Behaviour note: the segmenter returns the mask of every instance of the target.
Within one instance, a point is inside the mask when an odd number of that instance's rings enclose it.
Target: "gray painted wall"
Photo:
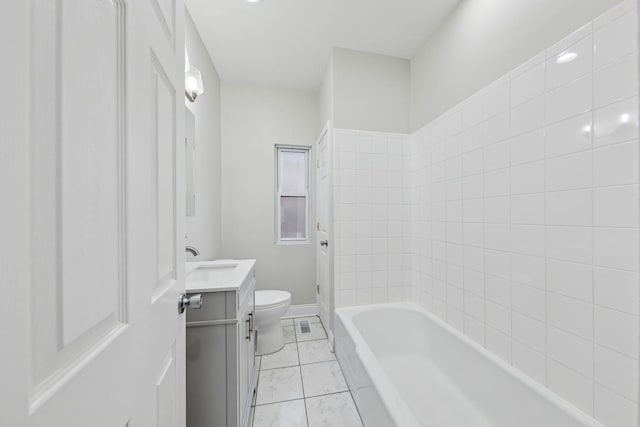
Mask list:
[[[274,181],[276,144],[313,146],[319,134],[318,125],[318,101],[316,92],[266,87],[242,83],[222,82],[222,89],[222,198],[222,241],[224,258],[256,258],[257,289],[279,289],[292,292],[292,304],[312,304],[316,302],[315,293],[316,278],[315,233],[311,232],[311,243],[300,245],[276,245],[275,240],[275,194]],[[310,226],[315,223],[314,207],[312,204]],[[310,165],[315,165],[314,154],[312,149]],[[313,166],[311,190],[315,189]]]
[[[416,130],[510,70],[600,14],[621,0],[463,0],[440,27],[431,36],[411,61],[411,130]]]
[[[220,79],[190,15],[187,10],[185,14],[185,39],[190,59],[190,63],[198,68],[202,73],[205,90],[204,94],[198,97],[195,103],[186,102],[187,106],[193,113],[195,117],[196,150],[194,170],[194,179],[196,198],[196,213],[194,217],[186,217],[186,245],[192,245],[199,249],[201,253],[196,259],[203,260],[218,258],[221,253],[221,110]],[[180,201],[180,207],[184,209],[184,203]],[[192,255],[188,255],[188,259],[192,259]]]

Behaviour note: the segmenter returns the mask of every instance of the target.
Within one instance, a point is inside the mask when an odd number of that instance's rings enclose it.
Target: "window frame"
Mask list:
[[[276,244],[290,245],[311,244],[310,227],[311,189],[311,147],[307,146],[283,145],[277,144],[275,148],[275,225],[276,231],[275,235]],[[290,152],[303,153],[305,157],[306,173],[306,192],[300,193],[287,192],[283,193],[280,187],[281,178],[280,155],[281,152]],[[305,197],[305,238],[290,238],[282,237],[281,218],[281,201],[282,197]]]

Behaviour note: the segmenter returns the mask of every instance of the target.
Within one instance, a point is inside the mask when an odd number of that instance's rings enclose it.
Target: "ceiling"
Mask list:
[[[253,5],[244,0],[186,0],[187,7],[222,80],[241,81],[283,87],[316,90],[320,84],[333,46],[410,59],[434,29],[441,23],[451,10],[461,0],[264,0],[260,5]]]

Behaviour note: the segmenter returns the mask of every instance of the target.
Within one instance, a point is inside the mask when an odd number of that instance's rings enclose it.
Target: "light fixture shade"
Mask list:
[[[185,91],[188,97],[192,102],[195,101],[196,97],[200,95],[204,92],[204,87],[201,73],[199,69],[194,66],[190,66],[189,70],[185,74]]]

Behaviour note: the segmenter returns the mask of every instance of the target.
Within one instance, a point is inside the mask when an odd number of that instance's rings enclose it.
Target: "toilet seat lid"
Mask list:
[[[255,308],[267,308],[279,305],[291,299],[291,295],[289,292],[276,290],[261,290],[255,292]]]

